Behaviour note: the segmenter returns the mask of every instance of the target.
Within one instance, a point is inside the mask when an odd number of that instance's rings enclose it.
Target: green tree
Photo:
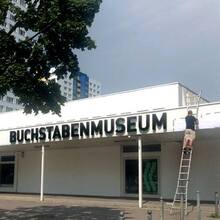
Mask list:
[[[92,25],[95,15],[98,11],[102,0],[25,0],[27,5],[27,10],[23,10],[11,3],[11,0],[0,0],[0,91],[0,95],[4,95],[10,90],[18,97],[20,102],[24,107],[24,111],[27,113],[42,111],[44,113],[51,111],[57,114],[60,114],[60,107],[66,100],[60,93],[59,85],[53,80],[49,80],[51,73],[49,72],[52,67],[56,68],[54,73],[59,79],[64,77],[69,71],[72,78],[79,70],[78,60],[75,51],[76,49],[83,50],[96,48],[95,43],[88,35],[88,28]],[[4,26],[6,15],[8,10],[15,15],[15,24],[10,31],[6,32]],[[30,32],[32,36],[18,43],[13,34],[17,29],[23,29]]]

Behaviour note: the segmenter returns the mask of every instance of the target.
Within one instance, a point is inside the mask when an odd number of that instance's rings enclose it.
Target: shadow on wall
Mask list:
[[[21,220],[19,219],[26,220],[70,220],[104,220],[102,219],[109,220],[114,220],[119,219],[120,211],[122,210],[117,209],[97,207],[91,207],[69,206],[39,206],[37,207],[30,207],[26,208],[22,207],[18,208],[12,210],[0,209],[0,220]],[[129,217],[125,217],[124,219],[130,219]]]

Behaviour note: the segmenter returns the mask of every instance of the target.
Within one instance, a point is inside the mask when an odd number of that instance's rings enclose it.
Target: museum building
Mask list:
[[[175,192],[181,153],[182,143],[185,126],[185,117],[189,108],[197,115],[198,94],[179,83],[170,83],[107,95],[68,102],[61,108],[61,116],[53,114],[25,114],[20,110],[12,112],[0,113],[0,192],[27,193],[39,193],[42,201],[44,194],[117,197],[139,197],[139,207],[143,198],[158,198],[162,196],[167,199],[172,199]],[[199,128],[196,132],[196,140],[194,146],[189,185],[189,199],[195,200],[197,189],[201,192],[201,200],[208,201],[213,199],[214,192],[220,192],[220,102],[209,102],[201,96],[198,111]]]

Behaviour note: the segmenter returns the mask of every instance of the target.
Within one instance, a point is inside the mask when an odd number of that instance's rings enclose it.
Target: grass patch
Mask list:
[[[213,213],[213,214],[210,215],[210,217],[215,218],[220,218],[220,215],[217,215]]]

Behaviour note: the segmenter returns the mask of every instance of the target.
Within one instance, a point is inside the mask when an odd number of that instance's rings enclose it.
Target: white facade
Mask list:
[[[144,191],[149,192],[143,195],[148,198],[158,198],[162,195],[166,199],[173,198],[176,186],[179,166],[183,134],[185,127],[184,119],[187,109],[182,100],[186,100],[182,90],[186,92],[192,92],[177,82],[171,84],[149,87],[141,89],[69,102],[63,107],[61,117],[52,114],[40,115],[25,115],[20,111],[0,114],[0,155],[3,159],[0,164],[9,163],[13,164],[14,168],[13,179],[13,184],[2,184],[0,175],[0,191],[4,191],[36,193],[40,193],[41,159],[41,145],[45,144],[45,172],[44,187],[45,193],[76,195],[129,197],[137,195],[136,179],[129,178],[135,176],[136,168],[132,171],[136,165],[138,156],[137,149],[137,138],[142,137],[143,148],[144,180]],[[201,191],[201,200],[212,200],[214,191],[220,191],[220,173],[219,169],[220,141],[220,103],[209,103],[203,99],[199,111],[198,116],[200,128],[197,132],[197,137],[194,148],[191,173],[191,180],[189,184],[189,199],[195,200],[196,189]],[[59,128],[63,135],[65,131],[63,125],[72,129],[68,138],[60,138],[50,139],[47,130],[45,139],[41,141],[34,135],[32,140],[27,141],[32,137],[30,133],[38,131],[43,128],[51,129],[53,138],[55,131]],[[21,141],[10,142],[10,136],[14,132],[18,136],[23,132],[25,137]],[[166,114],[166,126],[159,123],[153,128],[153,119],[154,115],[159,121]],[[102,124],[102,130],[98,129],[92,136],[92,128],[93,124]],[[108,132],[112,121],[116,124],[112,132],[107,133],[104,125],[108,123]],[[148,129],[141,131],[139,118],[142,117],[142,128],[147,126],[146,118],[150,119]],[[121,134],[118,123],[121,119],[125,119],[123,123],[125,130]],[[88,136],[82,128],[87,125],[91,125]],[[147,172],[149,165],[152,173],[154,168],[154,177]],[[4,179],[6,183],[12,181],[11,176]],[[190,107],[195,113],[196,109],[196,102],[195,105]],[[15,155],[14,159],[5,157],[10,155]],[[85,134],[80,135],[82,130]],[[193,96],[198,97],[194,92]]]
[[[99,81],[92,79],[89,78],[89,97],[93,97],[98,96],[101,94],[101,83]]]
[[[7,112],[15,110],[17,110],[21,109],[21,105],[19,103],[19,98],[15,96],[14,95],[12,92],[7,92],[7,95],[2,97],[0,97],[0,112]]]
[[[95,147],[88,148],[62,149],[54,150],[50,152],[46,151],[45,176],[45,192],[53,194],[92,195],[107,196],[111,195],[118,196],[120,195],[120,150],[117,146],[111,147],[107,146],[103,148]],[[41,156],[40,151],[26,151],[23,158],[18,154],[20,159],[18,177],[22,181],[18,181],[17,190],[19,192],[39,193],[40,188],[39,180],[40,172],[40,164]],[[101,160],[97,163],[97,156]],[[96,171],[96,173],[91,172],[91,169]],[[111,163],[116,160],[115,164]],[[49,178],[46,174],[50,174]],[[84,173],[84,175],[80,174]]]

